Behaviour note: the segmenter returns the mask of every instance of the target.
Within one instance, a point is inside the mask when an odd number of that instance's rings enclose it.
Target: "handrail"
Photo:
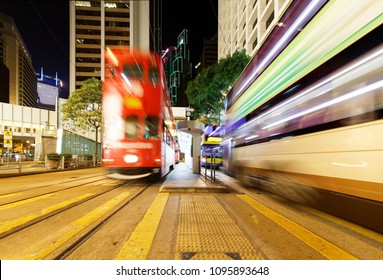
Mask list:
[[[209,159],[210,157],[210,181],[212,182],[216,182],[216,159],[215,154],[210,154]],[[205,165],[204,167],[205,171],[204,173],[205,179],[206,181],[207,175],[207,158],[209,157],[204,156],[201,158],[205,158]]]

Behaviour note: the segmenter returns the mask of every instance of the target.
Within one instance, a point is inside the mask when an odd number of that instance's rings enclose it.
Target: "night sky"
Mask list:
[[[40,72],[42,66],[44,69],[44,75],[55,76],[57,72],[64,85],[62,97],[67,98],[69,90],[69,1],[0,1],[0,12],[12,17],[32,57],[33,66],[36,72]],[[203,38],[211,38],[218,30],[217,18],[218,14],[217,4],[218,0],[201,0],[193,1],[163,0],[163,48],[176,45],[178,36],[184,29],[188,30],[191,55],[191,59],[193,63],[197,63],[202,52],[203,42]],[[184,5],[189,7],[181,9]]]

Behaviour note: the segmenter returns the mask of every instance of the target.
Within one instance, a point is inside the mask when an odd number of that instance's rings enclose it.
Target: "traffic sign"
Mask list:
[[[4,133],[4,143],[3,147],[6,148],[11,148],[13,147],[12,132],[6,131]]]
[[[6,148],[12,148],[13,146],[13,140],[10,140],[4,139],[4,142],[3,147]]]
[[[12,139],[12,132],[6,131],[4,131],[4,139]]]

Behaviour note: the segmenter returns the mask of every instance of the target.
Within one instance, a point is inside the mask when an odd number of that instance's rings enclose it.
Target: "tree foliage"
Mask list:
[[[72,92],[67,100],[62,106],[61,111],[63,114],[62,121],[72,120],[74,126],[80,128],[84,131],[91,130],[95,131],[96,137],[96,144],[98,141],[98,131],[101,125],[102,115],[102,82],[98,79],[93,77],[84,81],[80,89],[77,89],[73,92]],[[97,145],[96,145],[95,153],[95,157],[97,157]]]
[[[81,88],[76,90],[70,94],[68,99],[63,105],[61,109],[63,116],[64,121],[68,120],[72,120],[76,126],[82,128],[80,129],[86,130],[100,127],[101,123],[101,112],[102,90],[102,85],[101,81],[96,78],[92,77],[92,78],[85,80]]]
[[[195,79],[188,83],[185,93],[186,93],[189,103],[194,107],[193,118],[198,119],[206,124],[219,124],[220,114],[224,109],[224,101],[226,95],[243,70],[250,60],[250,56],[247,55],[245,48],[241,51],[237,51],[221,59],[214,65],[204,69]]]

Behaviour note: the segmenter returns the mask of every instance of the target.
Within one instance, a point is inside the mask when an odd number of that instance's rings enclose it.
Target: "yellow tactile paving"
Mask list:
[[[254,247],[234,221],[228,214],[214,196],[197,195],[180,195],[179,224],[177,233],[176,248],[176,259],[197,259],[201,260],[208,259],[220,260],[231,259],[262,259],[261,255]]]

